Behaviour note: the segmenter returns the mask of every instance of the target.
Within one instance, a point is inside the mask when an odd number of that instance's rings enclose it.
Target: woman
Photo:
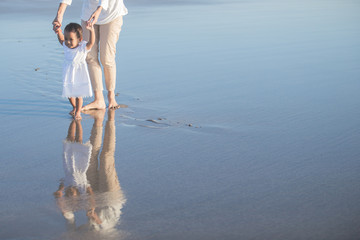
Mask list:
[[[95,32],[95,43],[91,50],[88,54],[86,59],[88,66],[91,82],[94,93],[94,101],[83,107],[83,110],[98,109],[105,109],[106,107],[103,94],[103,86],[101,65],[103,66],[104,72],[106,89],[108,92],[109,109],[116,109],[120,107],[117,103],[115,99],[116,71],[116,61],[115,63],[116,46],[123,22],[123,16],[127,14],[128,12],[122,0],[83,0],[83,4],[81,16],[83,29],[87,26],[94,26]],[[71,5],[72,0],[60,0],[60,2],[56,16],[53,22],[53,30],[56,31],[62,24],[63,16],[68,5]],[[89,31],[84,31],[84,40],[88,41],[89,35]],[[101,66],[99,61],[100,56]]]

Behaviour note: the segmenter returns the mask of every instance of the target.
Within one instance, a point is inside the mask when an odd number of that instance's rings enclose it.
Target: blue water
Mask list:
[[[126,203],[121,206],[121,217],[110,231],[90,229],[85,200],[79,199],[80,207],[74,208],[76,225],[66,222],[53,194],[64,176],[63,163],[63,143],[71,123],[69,102],[61,97],[61,78],[62,50],[50,27],[58,4],[38,0],[34,5],[22,0],[0,2],[0,40],[2,83],[0,90],[1,161],[0,176],[0,239],[240,239],[357,239],[360,234],[360,190],[358,186],[360,179],[360,132],[359,128],[360,110],[360,41],[360,3],[351,0],[311,1],[258,0],[254,1],[134,1],[126,3],[130,13],[125,17],[117,51],[118,77],[116,90],[118,102],[130,106],[115,112],[116,151],[107,155],[115,160],[116,177]],[[82,123],[84,143],[94,136],[94,116],[84,114]],[[74,6],[68,9],[64,21],[78,21],[78,14],[81,4],[74,1]],[[110,117],[105,112],[101,148],[106,154],[105,127]],[[95,199],[102,199],[100,191],[94,191]],[[99,214],[102,206],[98,200],[95,209]]]

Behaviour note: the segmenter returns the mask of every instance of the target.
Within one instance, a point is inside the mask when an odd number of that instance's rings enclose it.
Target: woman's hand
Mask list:
[[[60,17],[56,16],[52,23],[53,25],[53,30],[56,34],[61,26],[62,22],[62,17]]]
[[[95,24],[96,24],[97,21],[101,12],[102,8],[100,5],[93,13],[90,17],[87,22],[87,26],[90,27],[91,27]]]
[[[53,27],[53,31],[56,33],[58,33],[59,28],[62,26],[63,16],[67,7],[67,4],[63,3],[60,3],[59,6],[56,16],[52,23]]]

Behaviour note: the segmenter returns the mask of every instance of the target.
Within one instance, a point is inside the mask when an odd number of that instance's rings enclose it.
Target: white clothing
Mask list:
[[[74,48],[68,48],[63,42],[65,60],[63,70],[63,89],[62,96],[67,98],[72,97],[88,97],[92,96],[92,90],[86,59],[87,54],[90,50],[86,50],[86,41],[80,42],[78,47]]]
[[[124,4],[123,0],[83,0],[83,4],[82,8],[81,19],[85,21],[89,20],[90,17],[97,8],[98,6],[102,6],[102,10],[99,16],[98,20],[96,24],[100,25],[109,23],[121,16],[127,15],[128,11]],[[60,3],[64,3],[68,5],[71,5],[72,1],[73,0],[60,0]]]
[[[86,190],[89,185],[87,179],[86,173],[89,166],[91,151],[93,146],[88,142],[83,144],[76,142],[70,142],[65,140],[63,143],[63,165],[65,176],[64,180],[64,184],[65,188],[74,186],[78,189],[81,194],[86,193]]]

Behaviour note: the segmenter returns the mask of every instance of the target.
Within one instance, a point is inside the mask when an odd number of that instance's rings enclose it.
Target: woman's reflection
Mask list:
[[[119,221],[122,208],[126,200],[120,186],[115,166],[115,134],[114,110],[108,110],[108,118],[105,125],[105,132],[103,138],[103,122],[105,114],[105,110],[96,110],[98,111],[88,112],[94,119],[89,142],[83,143],[81,121],[72,121],[69,127],[67,136],[63,143],[64,148],[63,163],[65,176],[58,189],[54,194],[58,205],[63,215],[66,220],[70,231],[75,232],[80,232],[89,231],[103,234],[118,235],[116,226]],[[74,213],[85,209],[87,218],[87,223],[76,227],[75,217]]]

